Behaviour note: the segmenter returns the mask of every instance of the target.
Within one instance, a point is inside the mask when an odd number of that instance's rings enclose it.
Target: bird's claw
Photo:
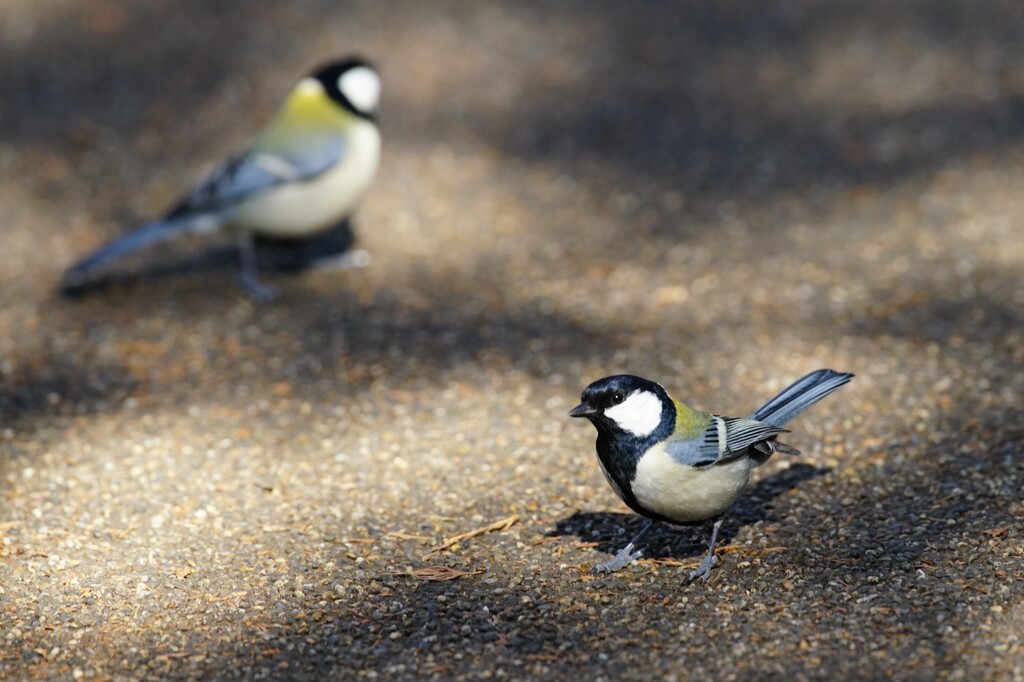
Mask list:
[[[717,555],[712,552],[708,552],[704,557],[698,567],[689,573],[689,579],[693,580],[699,577],[703,583],[706,583],[710,575],[711,569],[718,564],[719,560]]]
[[[278,297],[278,292],[275,288],[262,284],[255,278],[250,276],[242,275],[239,279],[240,284],[255,301],[262,303],[273,301]]]
[[[627,566],[635,560],[641,557],[643,553],[642,549],[633,550],[633,545],[631,544],[618,551],[611,560],[597,564],[593,569],[593,573],[602,574],[615,572]]]

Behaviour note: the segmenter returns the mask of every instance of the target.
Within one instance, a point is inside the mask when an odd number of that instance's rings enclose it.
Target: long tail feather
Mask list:
[[[160,220],[148,223],[133,231],[105,245],[76,263],[67,270],[62,281],[63,288],[75,288],[85,284],[94,270],[114,260],[152,244],[167,240],[190,229],[188,222],[177,220]]]
[[[851,373],[842,373],[827,369],[821,369],[804,376],[779,393],[753,414],[750,418],[775,426],[782,426],[811,406],[850,381],[855,376]]]

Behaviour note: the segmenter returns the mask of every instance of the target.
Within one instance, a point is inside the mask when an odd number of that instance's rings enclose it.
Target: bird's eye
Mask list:
[[[621,404],[624,400],[624,396],[622,392],[617,392],[612,395],[612,402],[616,404]]]

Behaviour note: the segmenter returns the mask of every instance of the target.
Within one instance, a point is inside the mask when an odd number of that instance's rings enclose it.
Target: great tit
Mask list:
[[[822,368],[796,381],[747,418],[724,417],[696,410],[671,397],[660,384],[632,375],[609,376],[592,383],[582,393],[581,403],[569,412],[569,417],[588,418],[597,429],[597,454],[602,471],[613,490],[632,510],[649,519],[643,529],[612,559],[595,567],[597,572],[614,572],[624,567],[643,554],[635,545],[656,520],[681,525],[710,522],[712,526],[707,554],[688,577],[706,580],[717,561],[714,551],[724,514],[745,489],[751,469],[767,461],[775,451],[798,455],[798,451],[776,439],[788,430],[781,427],[812,405],[849,382],[855,375]]]
[[[273,291],[258,282],[253,237],[294,240],[322,234],[348,218],[370,185],[379,164],[381,140],[375,119],[382,87],[377,71],[366,61],[353,57],[324,65],[299,81],[248,150],[227,160],[192,189],[166,215],[110,243],[72,266],[64,275],[63,286],[67,291],[85,285],[94,270],[125,254],[184,233],[205,233],[222,230],[238,238],[242,267],[241,283],[257,298],[272,298]]]

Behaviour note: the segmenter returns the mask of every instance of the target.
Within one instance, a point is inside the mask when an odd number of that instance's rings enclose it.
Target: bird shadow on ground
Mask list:
[[[720,533],[718,547],[727,546],[735,537],[739,528],[772,518],[774,509],[770,503],[774,498],[810,480],[831,472],[830,468],[821,468],[802,463],[797,463],[758,482],[746,491],[726,515]],[[567,518],[558,521],[554,530],[548,533],[549,537],[572,535],[578,537],[581,542],[592,543],[598,551],[613,554],[623,547],[643,526],[643,520],[638,515],[607,512],[587,512],[577,511]],[[679,558],[699,556],[706,550],[707,538],[704,523],[682,526],[657,523],[640,542],[646,558]]]

